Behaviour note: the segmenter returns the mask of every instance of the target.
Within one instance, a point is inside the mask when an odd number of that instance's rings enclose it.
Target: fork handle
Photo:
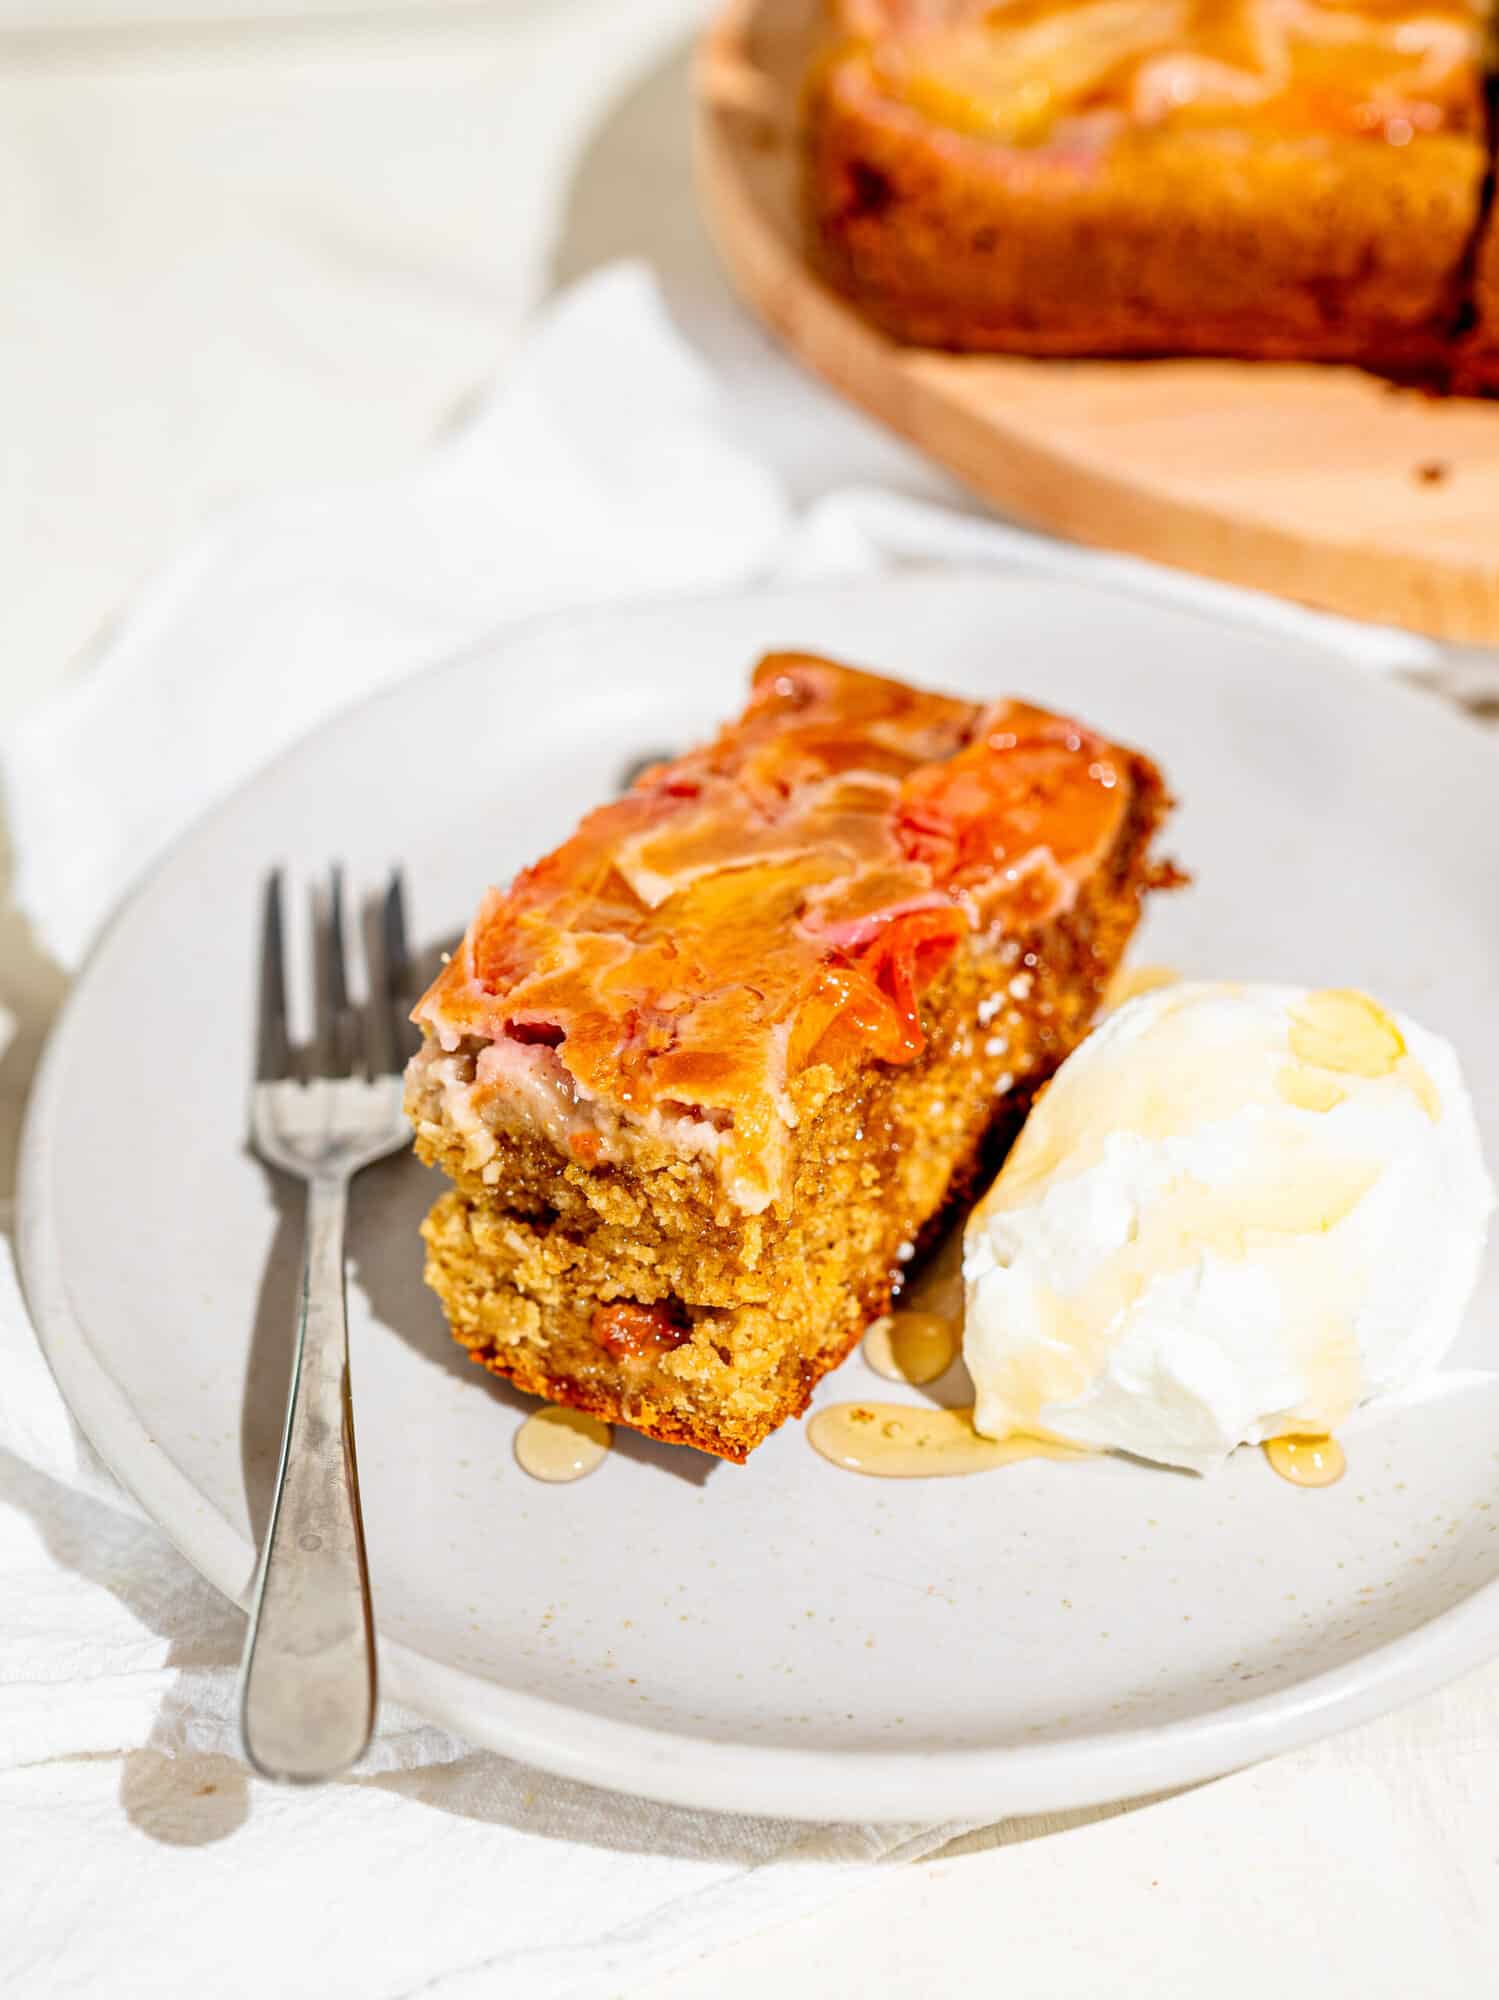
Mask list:
[[[265,1777],[308,1782],[336,1775],[354,1762],[369,1742],[375,1717],[376,1675],[372,1614],[358,1488],[350,1395],[344,1257],[347,1179],[320,1175],[309,1182],[303,1279],[293,1372],[275,1494],[257,1581],[242,1673],[241,1722],[245,1755]]]

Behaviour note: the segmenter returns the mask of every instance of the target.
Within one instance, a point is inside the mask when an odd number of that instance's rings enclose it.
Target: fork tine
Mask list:
[[[259,971],[256,1077],[261,1081],[279,1081],[288,1075],[291,1068],[291,1051],[286,1010],[282,907],[282,873],[278,867],[267,877],[263,898]]]
[[[383,1026],[388,1036],[389,1069],[400,1069],[413,1039],[407,1016],[409,997],[409,957],[402,876],[399,868],[393,868],[381,912],[381,946],[383,989]]]
[[[329,989],[330,1001],[335,1017],[347,1011],[349,1004],[344,942],[342,868],[335,862],[330,870],[329,915]]]
[[[357,1035],[349,1002],[344,939],[342,872],[337,863],[331,868],[327,900],[314,902],[315,976],[318,1058],[323,1075],[342,1076],[351,1073],[357,1052]]]

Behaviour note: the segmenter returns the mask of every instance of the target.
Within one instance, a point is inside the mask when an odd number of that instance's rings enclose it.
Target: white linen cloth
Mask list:
[[[819,1828],[678,1811],[566,1784],[471,1749],[412,1717],[387,1714],[361,1776],[307,1793],[250,1784],[234,1759],[233,1696],[243,1622],[135,1511],[75,1432],[31,1337],[7,1247],[0,1243],[0,1825],[0,1991],[19,1994],[286,1995],[604,1995],[834,1894],[858,1864],[935,1852],[957,1827]],[[1288,632],[1310,633],[1375,669],[1431,663],[1436,649],[1409,635],[1362,627],[876,491],[841,492],[796,519],[773,477],[718,427],[714,381],[673,331],[645,271],[621,265],[588,280],[547,311],[470,424],[399,478],[244,507],[203,535],[145,594],[97,665],[10,733],[0,764],[15,860],[14,892],[44,950],[72,966],[121,894],[194,816],[327,713],[523,615],[567,605],[953,560],[1100,577]]]

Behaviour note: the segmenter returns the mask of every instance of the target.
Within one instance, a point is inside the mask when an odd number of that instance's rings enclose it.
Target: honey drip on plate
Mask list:
[[[1264,1453],[1274,1471],[1292,1484],[1307,1488],[1322,1488],[1336,1483],[1343,1475],[1346,1468],[1345,1455],[1337,1440],[1326,1435],[1308,1436],[1285,1435],[1267,1440],[1263,1446]]]
[[[928,1409],[901,1403],[858,1402],[833,1405],[816,1412],[808,1427],[808,1439],[823,1458],[844,1469],[884,1478],[948,1477],[976,1473],[1031,1458],[1072,1460],[1092,1456],[1088,1451],[1045,1438],[1019,1434],[999,1440],[984,1438],[973,1429],[971,1409]]]
[[[929,1311],[909,1310],[886,1315],[872,1324],[863,1340],[863,1358],[875,1373],[891,1381],[920,1385],[934,1381],[949,1369],[958,1351],[959,1328],[949,1316]]]
[[[569,1483],[584,1477],[600,1465],[609,1452],[612,1433],[609,1425],[592,1415],[573,1409],[549,1405],[529,1416],[515,1436],[514,1449],[516,1460],[527,1474],[546,1483]]]

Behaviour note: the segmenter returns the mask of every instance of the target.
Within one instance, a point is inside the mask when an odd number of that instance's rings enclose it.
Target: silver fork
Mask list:
[[[295,1355],[274,1500],[264,1541],[241,1674],[241,1734],[246,1757],[266,1777],[308,1782],[335,1775],[357,1760],[372,1734],[376,1703],[376,1654],[354,1445],[346,1313],[344,1239],[349,1183],[358,1171],[408,1143],[400,1071],[406,1035],[402,1004],[407,958],[401,878],[393,873],[381,910],[379,951],[371,955],[370,1004],[362,1015],[350,1002],[344,949],[342,881],[335,867],[326,900],[314,906],[317,1033],[313,1047],[300,1061],[290,1042],[286,1006],[280,871],[267,882],[263,911],[257,1073],[252,1099],[252,1139],[263,1160],[307,1185],[306,1229]]]

